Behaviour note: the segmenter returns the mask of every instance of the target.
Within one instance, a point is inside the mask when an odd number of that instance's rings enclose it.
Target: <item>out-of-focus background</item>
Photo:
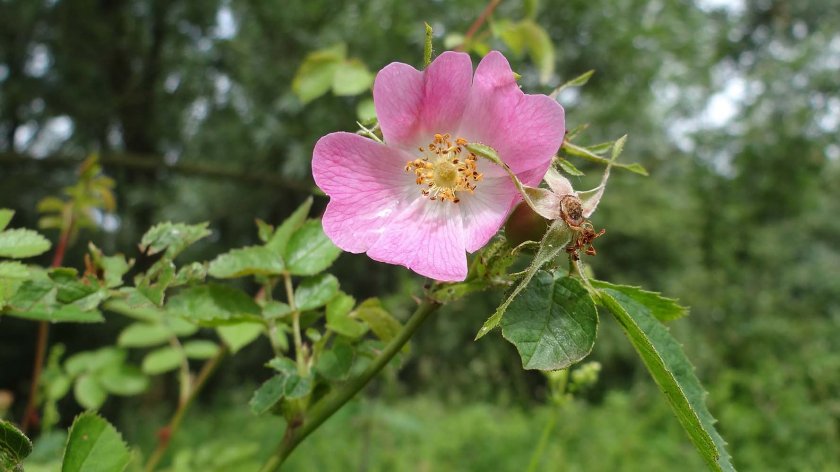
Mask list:
[[[616,171],[594,222],[608,231],[598,242],[598,257],[587,258],[598,278],[661,291],[691,307],[691,316],[671,324],[709,393],[708,402],[739,470],[840,471],[840,5],[834,0],[619,0],[542,1],[536,19],[554,44],[553,73],[542,81],[534,60],[489,34],[482,40],[508,54],[527,92],[544,92],[592,68],[597,71],[587,86],[561,93],[569,127],[591,123],[580,143],[595,143],[630,134],[622,160],[642,162],[651,177]],[[276,224],[309,195],[311,150],[317,138],[331,131],[356,129],[357,109],[366,107],[369,92],[343,97],[330,92],[304,103],[292,90],[292,79],[309,52],[340,44],[373,72],[392,61],[422,64],[423,21],[433,26],[438,51],[464,34],[488,3],[484,0],[438,1],[362,0],[1,0],[0,5],[0,206],[17,210],[15,225],[37,227],[36,202],[72,183],[80,160],[98,151],[107,174],[117,180],[117,212],[101,215],[98,230],[83,232],[65,262],[79,267],[87,239],[108,251],[135,255],[140,234],[157,221],[209,222],[214,234],[182,257],[204,261],[230,248],[256,242],[255,216]],[[294,453],[288,470],[524,470],[552,407],[546,404],[546,381],[540,374],[523,371],[514,348],[495,334],[475,343],[472,338],[500,295],[482,294],[446,307],[417,336],[411,358],[400,372],[390,370]],[[562,408],[539,470],[703,470],[703,464],[616,324],[604,317],[592,358],[603,365],[598,384]],[[279,419],[253,417],[246,406],[250,393],[265,377],[260,363],[270,356],[268,342],[260,342],[225,361],[175,441],[184,463],[206,464],[194,470],[253,470],[281,433]],[[163,377],[142,398],[110,399],[103,409],[130,441],[148,451],[175,404],[174,379]],[[400,315],[422,281],[405,271],[345,253],[332,270],[356,298],[385,294]],[[7,317],[0,320],[0,389],[16,395],[9,416],[20,417],[29,378],[36,324]],[[124,324],[117,320],[101,325],[55,325],[50,339],[73,352],[111,343]],[[523,2],[504,0],[490,19],[496,29],[525,15]],[[60,404],[63,423],[68,423],[80,408],[69,398]],[[586,188],[599,169],[576,162],[587,175],[575,181]]]

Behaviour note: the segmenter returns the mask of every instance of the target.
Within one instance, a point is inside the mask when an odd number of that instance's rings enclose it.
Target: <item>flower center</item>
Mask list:
[[[470,193],[474,192],[476,188],[476,183],[482,179],[482,173],[477,171],[477,156],[471,152],[463,153],[468,141],[459,137],[452,143],[450,134],[435,134],[433,142],[427,146],[418,148],[422,155],[406,164],[405,171],[414,173],[416,177],[416,184],[422,188],[420,193],[431,200],[448,201],[455,203],[461,202],[456,192],[466,191]]]

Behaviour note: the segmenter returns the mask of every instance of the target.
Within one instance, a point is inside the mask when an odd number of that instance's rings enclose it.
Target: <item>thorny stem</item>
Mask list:
[[[291,277],[287,272],[283,275],[288,304],[292,311],[292,323],[296,362],[300,376],[307,374],[306,361],[304,358],[304,354],[300,326],[300,313],[297,308],[294,296],[294,290],[292,284]]]
[[[212,374],[216,369],[221,361],[227,353],[227,347],[222,345],[216,355],[207,361],[201,369],[185,400],[181,402],[167,425],[161,431],[158,444],[155,450],[147,462],[144,468],[144,472],[152,472],[156,467],[166,452],[173,436],[175,435],[179,428],[187,411]]]
[[[40,321],[38,325],[38,331],[36,344],[35,357],[33,365],[32,376],[29,393],[21,425],[22,431],[26,433],[33,420],[36,420],[37,414],[37,409],[38,389],[47,347],[49,335],[49,324],[45,321]],[[51,265],[54,268],[59,267],[63,262],[68,245],[75,220],[71,211],[59,238]]]
[[[337,388],[317,402],[305,416],[302,423],[289,424],[282,440],[273,454],[265,463],[261,469],[262,472],[273,472],[278,470],[283,463],[301,442],[352,398],[379,373],[402,348],[429,316],[441,305],[437,302],[426,298],[417,308],[406,323],[380,354],[368,367],[361,376],[352,379],[343,385]]]

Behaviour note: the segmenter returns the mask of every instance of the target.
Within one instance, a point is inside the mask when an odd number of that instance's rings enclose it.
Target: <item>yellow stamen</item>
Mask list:
[[[416,177],[416,184],[423,187],[421,193],[431,200],[448,201],[459,204],[460,200],[456,193],[465,191],[471,193],[475,191],[477,182],[481,180],[483,176],[477,169],[477,156],[470,152],[462,155],[468,141],[460,137],[456,138],[453,145],[450,134],[434,134],[434,141],[427,146],[417,148],[423,155],[407,163],[405,170],[414,173]]]

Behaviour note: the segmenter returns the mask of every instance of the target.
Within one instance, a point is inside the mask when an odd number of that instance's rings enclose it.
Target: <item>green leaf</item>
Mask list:
[[[76,418],[70,430],[62,465],[61,472],[119,472],[125,469],[130,459],[129,450],[119,434],[114,427],[95,413],[89,412],[82,414]]]
[[[282,318],[287,316],[292,313],[291,307],[287,304],[283,302],[272,301],[265,304],[263,308],[263,318],[270,320],[274,320]]]
[[[338,280],[333,276],[329,274],[321,274],[305,279],[295,290],[295,299],[298,310],[303,311],[315,309],[325,305],[337,294],[339,286]]]
[[[556,98],[562,91],[568,88],[575,87],[580,87],[586,84],[595,72],[596,70],[592,69],[569,81],[556,88],[550,95],[552,98]]]
[[[22,472],[23,470],[21,463],[32,451],[32,443],[24,434],[13,425],[7,421],[0,419],[0,470],[7,471]],[[3,211],[9,210],[0,210],[0,227],[4,226],[2,223]]]
[[[506,315],[502,321],[502,335],[517,347],[525,369],[553,370],[564,369],[586,357],[592,350],[597,332],[598,318],[594,302],[587,291],[578,280],[560,273],[552,273],[545,271],[538,271],[533,280],[508,307]]]
[[[217,332],[220,337],[228,347],[231,353],[234,354],[258,338],[260,334],[264,332],[264,327],[261,323],[251,322],[243,322],[227,326],[220,326],[216,328]]]
[[[349,59],[340,63],[334,72],[332,86],[333,93],[338,96],[354,96],[362,93],[368,90],[372,85],[374,76],[363,62],[357,59]]]
[[[12,210],[3,208],[5,209],[0,209],[0,231],[3,231],[7,226],[13,217],[15,212]]]
[[[526,19],[518,22],[502,21],[497,23],[494,29],[501,38],[511,49],[515,54],[520,55],[527,52],[531,59],[537,66],[540,72],[540,82],[544,84],[550,80],[555,68],[555,54],[554,47],[548,34],[541,26],[531,19]]]
[[[143,235],[140,245],[141,251],[151,255],[165,251],[165,256],[170,259],[175,258],[178,254],[191,245],[199,240],[209,236],[210,232],[207,228],[208,224],[204,223],[189,225],[181,223],[164,222],[154,226]]]
[[[613,284],[603,281],[591,280],[592,285],[597,288],[611,289],[620,292],[646,307],[654,317],[663,322],[673,321],[687,315],[688,309],[680,305],[677,300],[669,298],[663,297],[661,293],[644,290],[640,287]]]
[[[292,90],[304,104],[317,98],[329,91],[333,84],[333,78],[340,64],[346,58],[346,45],[342,43],[334,46],[309,53],[297,71],[292,81]]]
[[[326,311],[326,324],[327,328],[341,335],[354,339],[363,335],[368,329],[366,324],[349,316],[355,304],[355,299],[347,294],[339,293],[327,304]]]
[[[289,272],[294,275],[314,275],[328,268],[340,254],[341,250],[333,244],[324,232],[320,220],[308,220],[292,235],[286,248],[284,260],[286,261]]]
[[[570,175],[575,176],[583,176],[584,174],[575,166],[569,161],[565,159],[560,157],[556,157],[555,159],[557,163],[563,171]]]
[[[508,307],[512,303],[522,290],[526,288],[533,277],[542,266],[556,258],[564,249],[570,237],[569,230],[566,224],[561,220],[556,220],[551,225],[541,240],[539,248],[532,262],[529,266],[521,280],[517,284],[509,293],[497,309],[485,322],[478,332],[475,339],[479,339],[499,325]]]
[[[217,324],[221,322],[234,321],[259,317],[261,312],[260,308],[246,293],[234,288],[215,284],[207,284],[209,285],[190,287],[169,298],[166,308],[168,313],[195,322],[207,324]]]
[[[117,345],[123,347],[149,347],[158,345],[167,342],[174,334],[170,329],[161,324],[154,324],[139,322],[130,325],[123,330],[118,337],[117,341]]]
[[[316,371],[327,379],[334,381],[342,381],[348,378],[355,359],[355,351],[349,343],[340,340],[335,342],[329,350],[322,352],[315,367]]]
[[[358,306],[355,312],[357,317],[363,320],[381,341],[387,342],[395,337],[402,327],[401,323],[382,307],[380,301],[374,298],[366,300]]]
[[[76,376],[84,373],[99,372],[114,366],[119,366],[123,364],[126,357],[126,351],[112,347],[106,347],[93,351],[88,351],[77,353],[67,358],[65,365],[65,369],[69,375]]]
[[[218,278],[233,278],[256,275],[278,275],[283,273],[284,265],[280,255],[263,246],[252,246],[239,249],[235,249],[219,256],[210,263],[208,273],[212,276]]]
[[[123,276],[127,273],[131,266],[130,262],[127,262],[124,256],[120,254],[121,255],[107,256],[102,258],[100,262],[103,272],[103,276],[106,283],[106,287],[111,288],[120,287],[123,283]]]
[[[94,376],[89,374],[86,374],[79,377],[74,384],[74,396],[78,403],[88,410],[95,410],[100,408],[107,398],[107,391],[102,387]]]
[[[31,274],[26,266],[16,261],[2,261],[0,264],[0,310],[4,306],[7,301],[10,300],[27,278]]]
[[[99,383],[105,390],[112,394],[123,396],[128,396],[137,395],[143,392],[148,388],[149,380],[139,369],[133,366],[125,365],[119,365],[104,369],[98,376]]]
[[[167,372],[178,368],[184,360],[184,352],[175,348],[167,346],[153,351],[146,355],[142,363],[142,371],[148,375],[155,375]]]
[[[302,398],[311,392],[313,386],[311,378],[307,377],[302,377],[296,372],[286,372],[284,371],[264,382],[261,386],[254,394],[249,404],[253,413],[258,414],[262,414],[269,410],[278,402],[283,398],[292,399]]]
[[[32,230],[19,228],[0,232],[0,257],[17,258],[25,258],[39,255],[49,250],[52,244],[44,237],[38,233]]]
[[[216,355],[219,350],[219,346],[214,342],[207,340],[193,340],[185,343],[183,346],[184,351],[187,357],[193,359],[208,359]]]
[[[713,471],[734,471],[729,455],[725,448],[725,442],[714,427],[715,420],[705,406],[705,391],[694,373],[694,369],[684,354],[680,345],[670,334],[667,328],[656,319],[649,308],[624,292],[610,288],[600,288],[600,300],[619,322],[653,378],[663,392],[679,421],[688,434],[691,440]]]
[[[313,198],[309,197],[280,225],[266,244],[266,247],[278,254],[285,254],[286,248],[291,237],[304,223],[313,203]]]
[[[271,238],[274,233],[274,227],[261,219],[257,218],[256,220],[256,224],[258,228],[258,237],[263,243],[267,243]]]
[[[369,98],[365,98],[358,103],[356,107],[356,114],[357,118],[361,123],[365,124],[369,124],[374,123],[377,118],[373,101]]]

